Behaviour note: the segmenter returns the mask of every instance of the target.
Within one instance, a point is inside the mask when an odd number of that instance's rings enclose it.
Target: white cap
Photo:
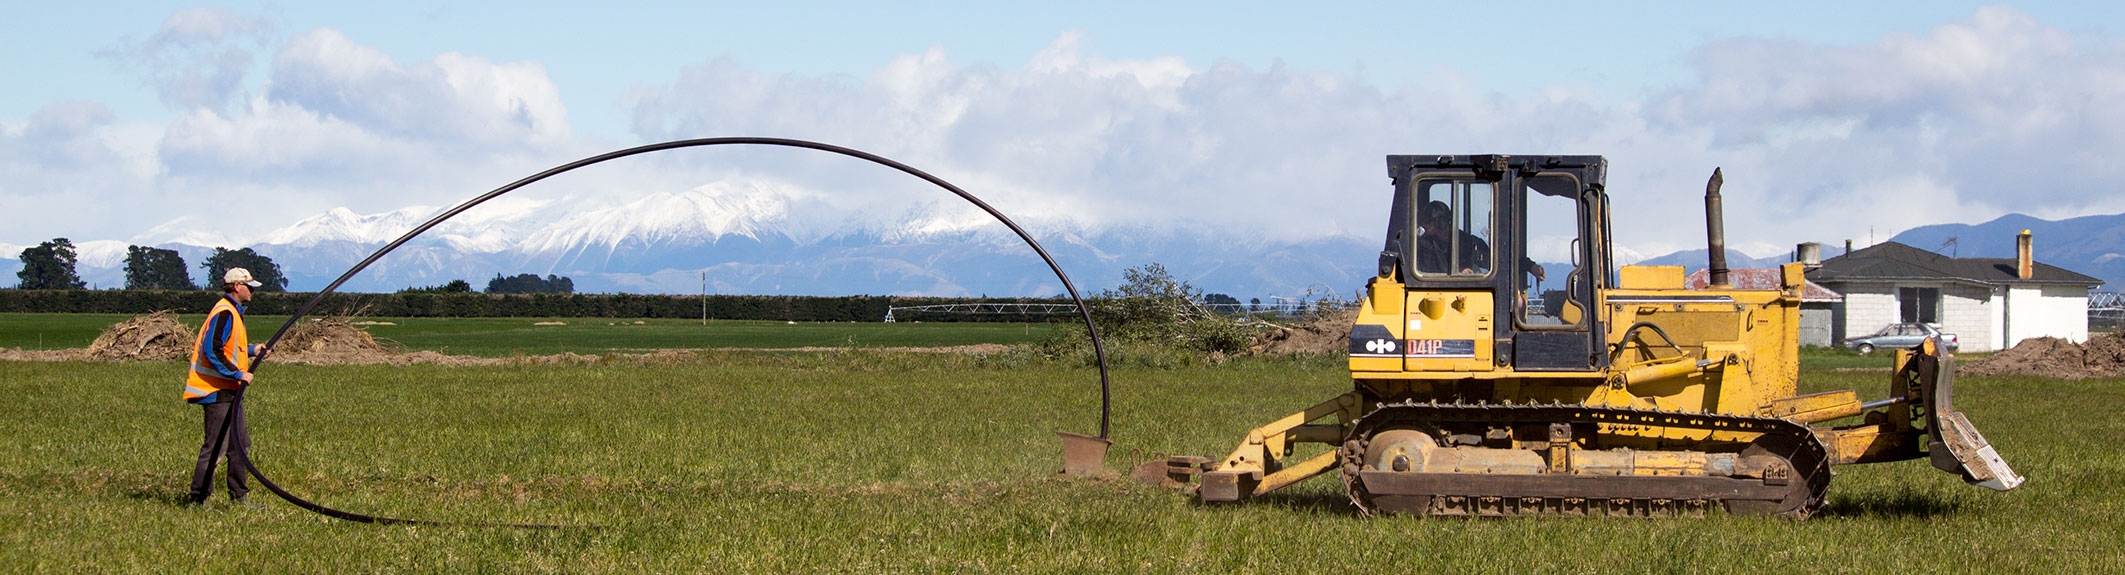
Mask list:
[[[260,287],[262,284],[256,281],[250,271],[244,268],[238,267],[232,267],[227,270],[223,279],[223,284],[236,284],[241,283],[251,287]]]

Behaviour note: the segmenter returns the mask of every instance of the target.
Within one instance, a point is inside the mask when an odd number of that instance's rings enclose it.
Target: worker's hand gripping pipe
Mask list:
[[[805,140],[753,137],[731,137],[680,140],[629,148],[570,162],[516,181],[466,201],[434,217],[381,248],[344,273],[297,309],[261,348],[260,360],[252,366],[254,373],[264,362],[264,357],[297,322],[313,310],[326,296],[385,255],[432,228],[484,202],[541,180],[579,168],[630,156],[673,149],[726,145],[758,145],[811,149],[857,158],[898,170],[947,190],[987,212],[1006,226],[1038,254],[1063,284],[1079,311],[1093,345],[1100,378],[1100,410],[1099,439],[1105,440],[1109,434],[1111,393],[1107,364],[1102,343],[1088,307],[1071,281],[1049,253],[1028,233],[1002,213],[970,193],[942,179],[897,161],[859,150]],[[532,528],[560,528],[555,525],[435,522],[374,516],[338,510],[308,501],[286,491],[263,475],[245,453],[232,461],[243,461],[247,472],[276,495],[302,508],[335,518],[368,523],[432,525],[478,525]],[[221,452],[232,423],[242,417],[229,417],[217,435],[215,453]],[[232,410],[242,413],[244,393],[240,389],[232,401]]]

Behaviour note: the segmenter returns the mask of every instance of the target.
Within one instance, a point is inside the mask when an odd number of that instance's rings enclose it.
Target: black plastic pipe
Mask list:
[[[1102,343],[1088,306],[1070,280],[1051,255],[1028,233],[1002,213],[970,193],[940,178],[892,159],[855,149],[798,139],[754,137],[730,137],[681,140],[647,145],[615,151],[567,163],[516,181],[462,203],[434,217],[378,250],[341,275],[295,311],[263,346],[269,352],[285,334],[329,294],[382,257],[443,222],[484,202],[544,179],[579,168],[630,156],[673,149],[726,145],[760,145],[811,149],[862,159],[906,173],[945,189],[980,208],[1005,225],[1035,251],[1058,277],[1077,306],[1088,332],[1098,366],[1101,399],[1099,439],[1107,439],[1110,431],[1111,398],[1109,373]],[[276,495],[302,508],[325,515],[353,521],[392,524],[438,524],[433,522],[373,516],[337,510],[302,499],[282,489],[259,472],[247,455],[243,458],[250,474]],[[216,453],[220,452],[231,424],[240,418],[229,417],[217,439]],[[234,396],[232,410],[242,410],[243,393]],[[510,525],[517,527],[549,528],[559,526],[537,525]],[[253,369],[264,363],[263,357]]]

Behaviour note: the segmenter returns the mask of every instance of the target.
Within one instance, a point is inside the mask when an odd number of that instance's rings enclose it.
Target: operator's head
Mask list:
[[[255,279],[249,270],[239,267],[231,267],[225,273],[223,279],[223,288],[225,292],[236,293],[240,285],[247,290],[263,285]]]
[[[1451,210],[1445,202],[1435,200],[1428,203],[1425,208],[1425,212],[1421,220],[1427,233],[1443,233],[1451,228]]]

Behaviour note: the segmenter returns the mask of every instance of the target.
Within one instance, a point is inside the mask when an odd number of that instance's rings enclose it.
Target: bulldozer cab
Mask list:
[[[1413,305],[1430,298],[1460,306],[1470,295],[1485,294],[1495,321],[1487,343],[1450,337],[1418,339],[1408,353],[1412,363],[1446,357],[1474,357],[1478,348],[1487,348],[1498,366],[1524,371],[1591,371],[1607,367],[1601,343],[1605,318],[1598,303],[1599,290],[1613,282],[1607,233],[1606,200],[1603,190],[1606,161],[1598,156],[1473,156],[1388,156],[1388,164],[1396,189],[1389,231],[1382,253],[1381,277],[1396,277],[1407,286]]]

